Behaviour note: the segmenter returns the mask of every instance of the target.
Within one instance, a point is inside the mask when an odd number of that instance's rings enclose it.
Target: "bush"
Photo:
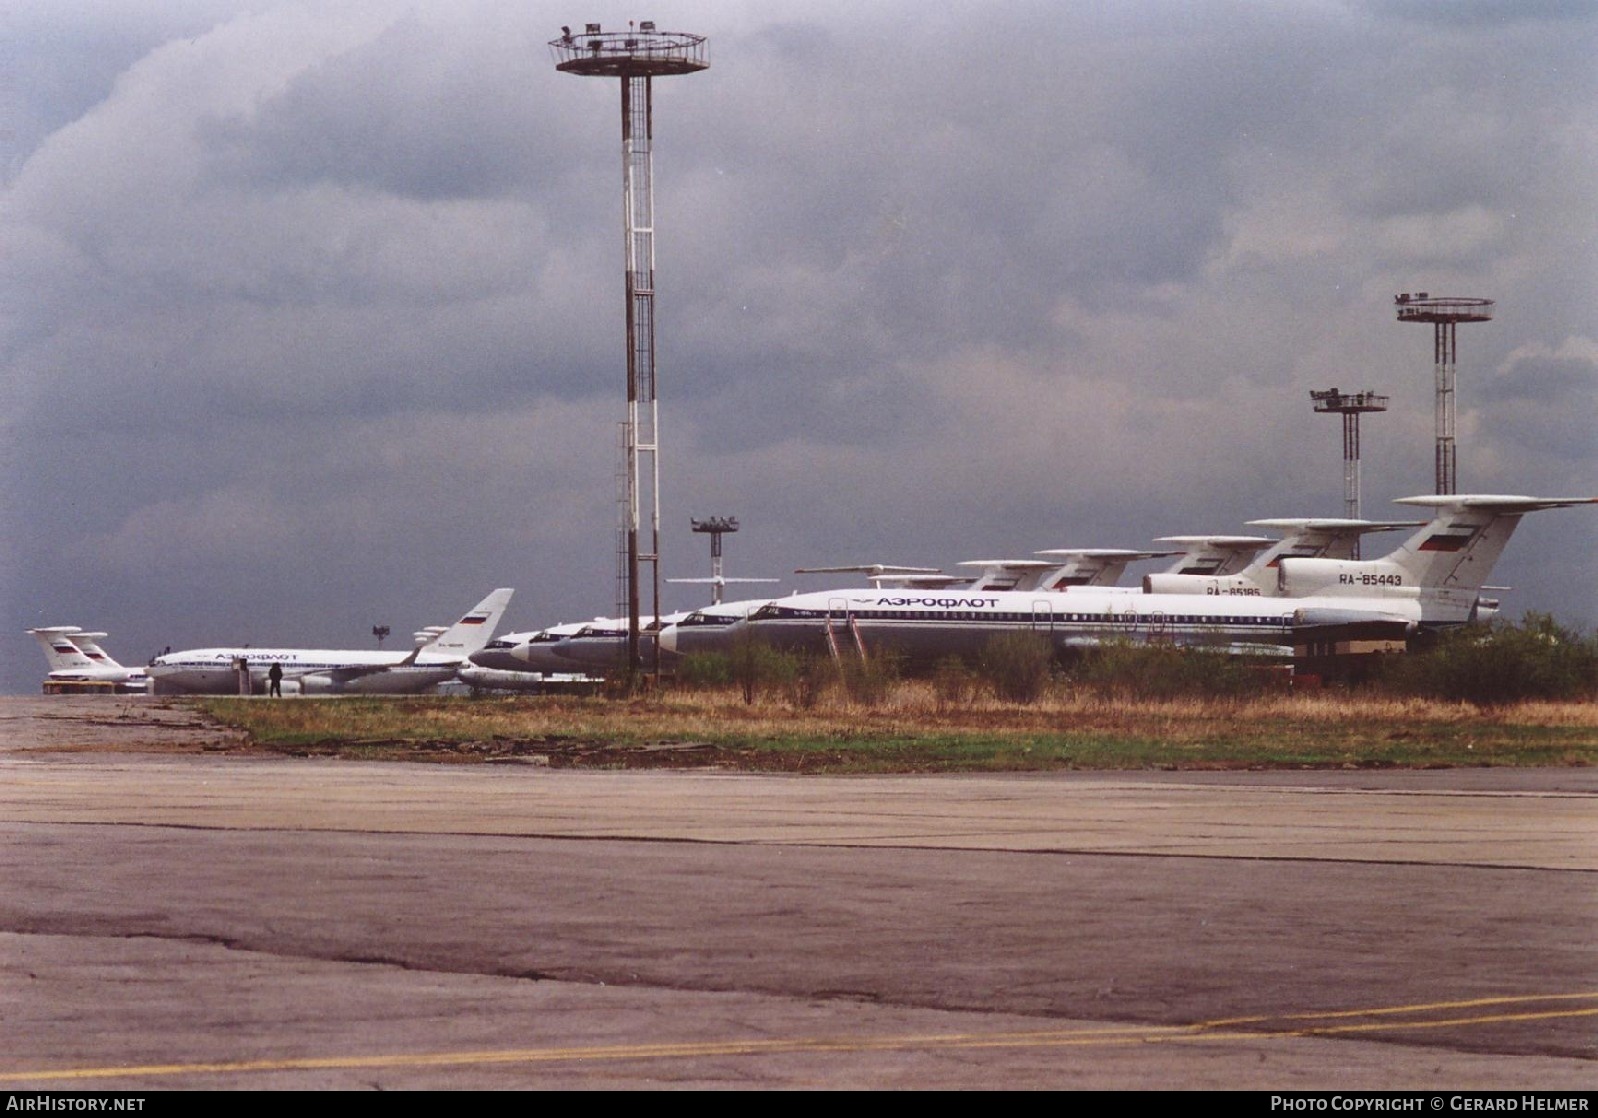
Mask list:
[[[1052,677],[1054,659],[1052,645],[1042,633],[1019,631],[995,635],[985,645],[978,664],[978,673],[1000,700],[1028,704],[1035,702],[1042,696]]]
[[[762,689],[790,685],[797,674],[797,664],[795,658],[772,647],[763,641],[746,633],[735,640],[727,658],[730,676],[740,689],[746,704],[752,704],[756,696]]]
[[[726,654],[711,652],[690,654],[684,657],[675,670],[675,677],[679,684],[687,689],[711,690],[723,688],[732,683],[731,667]]]
[[[1528,613],[1520,625],[1503,622],[1463,627],[1440,636],[1431,648],[1392,659],[1383,672],[1383,683],[1390,689],[1406,694],[1493,706],[1528,700],[1577,700],[1598,697],[1598,640],[1563,627],[1547,614]]]
[[[868,657],[843,656],[839,662],[842,684],[846,695],[852,701],[868,707],[882,706],[892,692],[902,673],[903,661],[901,656],[890,651],[880,651]]]
[[[835,679],[836,671],[829,657],[800,653],[791,653],[790,658],[793,662],[793,673],[788,682],[788,692],[790,700],[796,708],[806,710],[814,709],[819,703],[822,696]]]
[[[974,696],[975,680],[970,668],[959,655],[951,655],[939,661],[934,667],[931,681],[938,713],[946,713],[953,709],[968,705]]]
[[[1113,698],[1129,700],[1236,697],[1265,690],[1273,682],[1254,660],[1208,649],[1179,647],[1166,644],[1138,644],[1119,641],[1083,651],[1072,673],[1073,682]]]

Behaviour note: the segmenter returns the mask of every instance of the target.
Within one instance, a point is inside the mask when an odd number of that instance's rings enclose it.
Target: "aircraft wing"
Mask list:
[[[1405,640],[1417,629],[1413,619],[1398,614],[1366,609],[1344,609],[1317,607],[1297,610],[1293,615],[1293,632],[1296,643],[1335,638],[1346,640]]]
[[[325,677],[338,684],[348,683],[354,680],[392,671],[396,669],[415,665],[426,645],[419,645],[401,660],[393,663],[384,663],[361,665],[349,665],[332,668],[309,669],[301,672],[284,672],[284,679],[289,681],[300,680],[308,676]]]
[[[350,666],[298,673],[291,675],[285,673],[285,680],[297,680],[307,676],[327,677],[336,684],[345,684],[361,678],[388,672],[397,665],[368,665],[364,666]]]

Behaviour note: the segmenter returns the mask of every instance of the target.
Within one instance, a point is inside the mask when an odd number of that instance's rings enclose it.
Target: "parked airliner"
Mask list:
[[[879,565],[800,569],[799,573],[852,571],[869,575],[875,587],[927,590],[954,589],[970,592],[993,590],[1047,592],[1095,588],[1133,595],[1147,591],[1149,578],[1163,580],[1159,592],[1176,593],[1175,585],[1188,582],[1187,593],[1212,593],[1198,580],[1255,579],[1275,585],[1277,559],[1290,555],[1348,557],[1363,532],[1418,526],[1419,522],[1381,523],[1359,520],[1280,519],[1252,522],[1290,532],[1285,538],[1273,542],[1269,537],[1220,535],[1164,537],[1159,541],[1183,544],[1182,552],[1099,548],[1061,548],[1036,552],[1051,559],[963,561],[959,566],[977,568],[977,575],[947,575],[937,569],[885,568]],[[774,599],[752,599],[695,610],[663,636],[663,648],[682,654],[712,651],[725,641],[730,628]],[[1116,585],[1130,562],[1179,556],[1164,572],[1146,577],[1143,588]]]
[[[1359,624],[1400,636],[1468,622],[1478,617],[1481,588],[1525,512],[1598,502],[1598,498],[1540,498],[1494,495],[1428,495],[1400,500],[1403,504],[1435,507],[1437,515],[1390,554],[1374,560],[1286,557],[1277,563],[1279,598],[1201,594],[1127,594],[1111,588],[1074,590],[1065,594],[1008,591],[836,590],[779,598],[754,611],[745,622],[721,628],[724,642],[744,632],[778,647],[822,652],[847,642],[864,649],[895,648],[916,659],[978,654],[994,634],[1018,630],[1041,632],[1060,650],[1121,640],[1156,641],[1286,656],[1321,629]],[[676,648],[681,626],[662,635],[663,647]]]
[[[41,645],[49,666],[47,681],[59,683],[113,684],[119,693],[144,693],[149,689],[150,681],[143,668],[127,668],[110,657],[97,642],[108,635],[103,632],[88,632],[76,626],[52,626],[27,630]]]
[[[239,647],[198,649],[156,656],[147,669],[157,692],[233,694],[238,692],[238,661],[243,661],[250,675],[252,690],[263,691],[268,673],[274,664],[282,667],[284,690],[305,693],[355,693],[402,694],[426,691],[454,678],[457,668],[487,643],[513,595],[512,588],[499,588],[429,642],[419,644],[410,651],[296,649]],[[426,629],[418,637],[432,634]]]

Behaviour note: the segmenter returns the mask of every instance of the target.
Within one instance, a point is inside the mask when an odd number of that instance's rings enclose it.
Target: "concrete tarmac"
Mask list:
[[[1598,775],[1586,769],[818,778],[698,772],[575,772],[523,764],[435,765],[266,758],[229,753],[227,736],[156,700],[0,698],[0,1090],[696,1088],[1210,1089],[1590,1092],[1598,1086]]]

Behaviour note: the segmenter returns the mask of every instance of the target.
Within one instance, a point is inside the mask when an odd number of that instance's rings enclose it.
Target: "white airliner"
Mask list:
[[[103,632],[88,632],[76,626],[52,626],[27,630],[41,645],[49,665],[47,681],[58,683],[113,684],[119,693],[143,693],[149,690],[149,678],[143,669],[125,667],[110,657],[97,642],[108,635]]]
[[[977,568],[976,575],[948,575],[936,568],[891,567],[879,564],[797,569],[795,573],[865,573],[877,589],[958,589],[963,591],[1012,590],[1051,592],[1082,586],[1112,587],[1132,561],[1170,556],[1173,552],[1118,549],[1055,549],[1037,553],[1058,557],[1050,560],[977,560],[960,562],[960,566]],[[691,612],[664,630],[661,639],[663,653],[681,655],[725,650],[731,628],[776,599],[760,598],[713,605]]]
[[[746,632],[777,647],[822,652],[846,642],[870,649],[892,647],[916,659],[979,654],[993,634],[1020,630],[1041,632],[1060,650],[1121,640],[1162,642],[1289,656],[1296,645],[1313,639],[1317,630],[1361,624],[1397,636],[1466,623],[1478,617],[1481,589],[1523,514],[1536,510],[1598,503],[1598,498],[1540,498],[1493,495],[1428,495],[1404,499],[1399,503],[1436,507],[1436,516],[1389,555],[1368,561],[1324,558],[1282,558],[1277,565],[1280,598],[1202,594],[1126,594],[1113,588],[1075,589],[1065,594],[1008,591],[836,590],[779,598],[753,612],[746,621],[721,628],[723,642]],[[681,626],[663,633],[662,646],[676,648]]]
[[[241,647],[200,649],[160,655],[147,667],[157,693],[237,694],[238,687],[237,661],[244,661],[250,674],[252,690],[263,691],[272,664],[282,667],[284,690],[307,694],[332,693],[406,694],[426,691],[454,678],[458,667],[487,643],[513,595],[512,588],[499,588],[429,642],[419,644],[409,652],[373,650],[286,649]],[[417,637],[431,636],[433,630],[423,630]]]
[[[1273,520],[1254,523],[1297,530],[1274,544],[1269,537],[1220,535],[1164,537],[1161,541],[1184,544],[1182,552],[1099,548],[1066,548],[1038,551],[1051,559],[962,561],[958,566],[976,568],[976,575],[948,575],[937,569],[893,568],[876,565],[800,569],[795,573],[854,572],[867,574],[876,588],[957,589],[969,592],[984,591],[1076,592],[1085,587],[1136,595],[1147,590],[1147,576],[1144,588],[1117,585],[1130,562],[1178,556],[1175,562],[1154,578],[1196,581],[1199,570],[1214,578],[1248,578],[1256,565],[1269,568],[1269,580],[1276,579],[1274,559],[1286,554],[1325,555],[1349,555],[1358,536],[1352,525],[1370,525],[1362,530],[1415,525],[1419,522],[1379,526],[1367,521]],[[728,629],[774,599],[753,599],[694,610],[663,638],[663,649],[684,655],[712,651],[725,644]],[[1194,584],[1187,592],[1206,593],[1206,589]]]

